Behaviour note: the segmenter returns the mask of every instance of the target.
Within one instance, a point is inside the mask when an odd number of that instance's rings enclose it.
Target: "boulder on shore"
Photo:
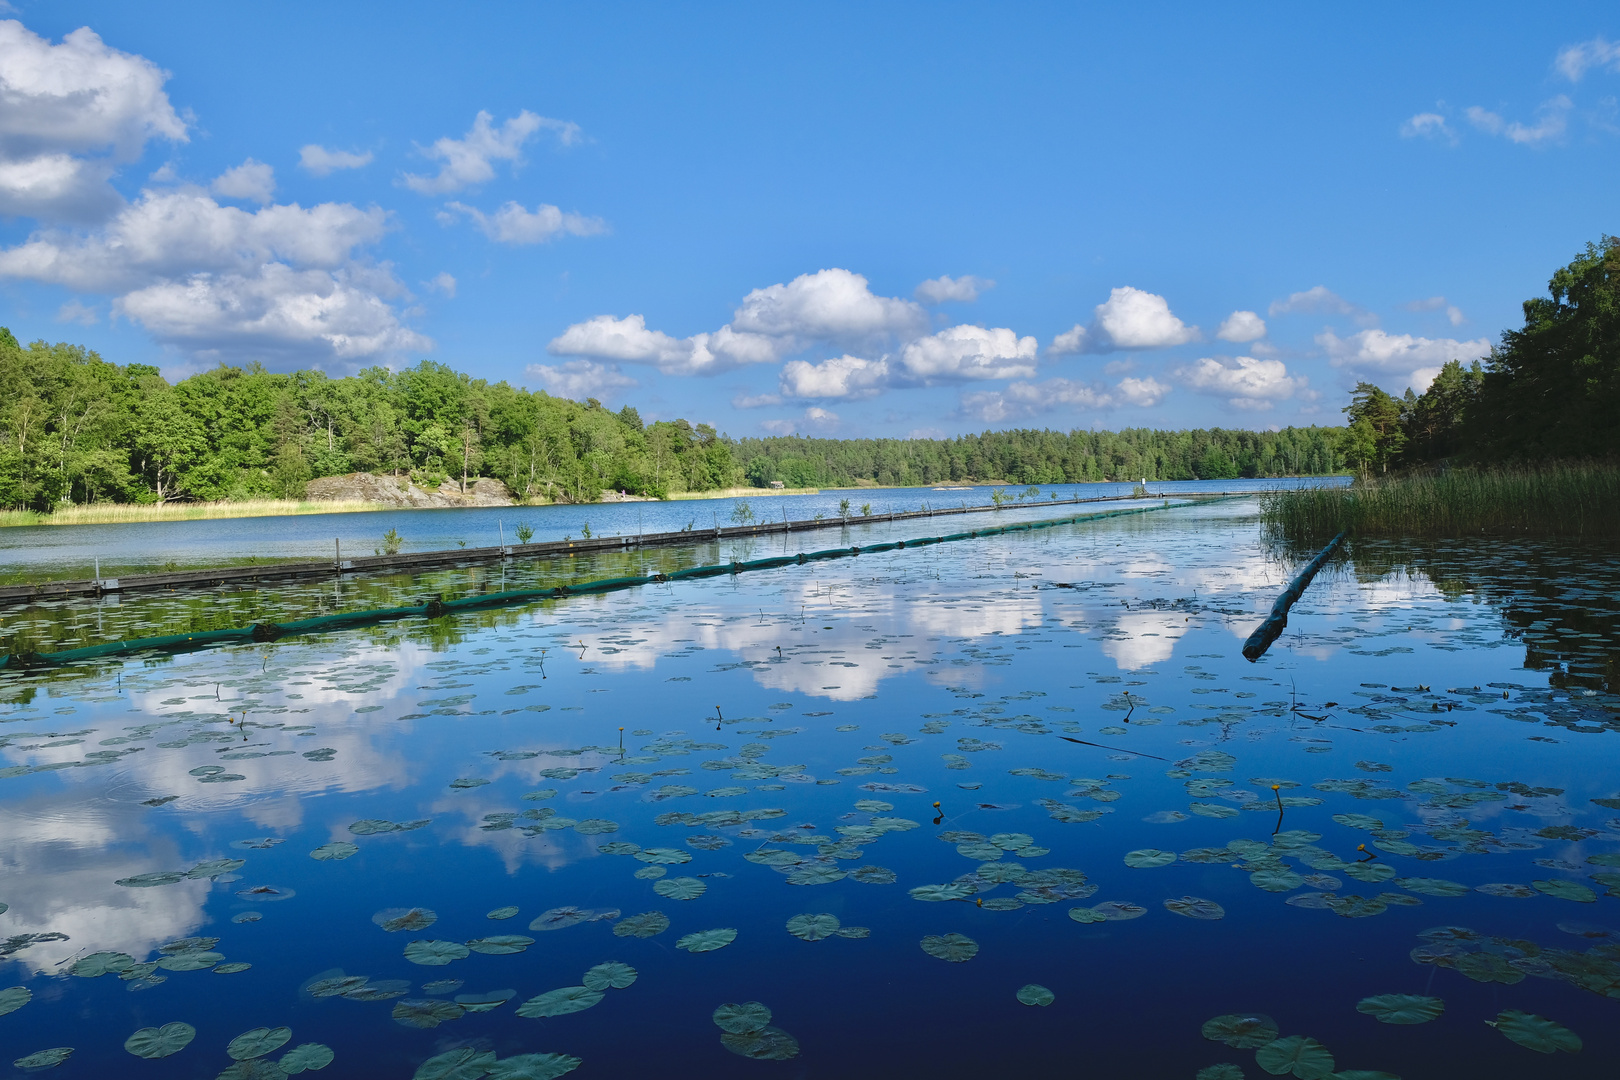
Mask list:
[[[462,493],[460,480],[447,479],[434,491],[416,486],[408,476],[399,477],[361,472],[312,480],[305,485],[308,499],[324,501],[365,501],[396,507],[429,508],[483,506],[509,506],[515,504],[515,495],[509,487],[499,480],[488,478],[468,479],[466,494]]]

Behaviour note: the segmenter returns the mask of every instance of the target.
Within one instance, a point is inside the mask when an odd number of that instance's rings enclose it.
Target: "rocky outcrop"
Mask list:
[[[341,476],[327,477],[309,481],[306,486],[307,497],[313,500],[332,501],[362,501],[397,507],[428,508],[480,506],[508,506],[516,504],[514,493],[501,481],[489,478],[469,479],[466,494],[462,494],[459,480],[446,480],[435,490],[427,490],[417,486],[409,478],[367,473],[354,473]]]

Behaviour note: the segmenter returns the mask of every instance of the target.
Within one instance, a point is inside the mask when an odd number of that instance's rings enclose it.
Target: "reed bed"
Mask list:
[[[386,510],[395,508],[384,504],[355,500],[244,500],[196,503],[134,504],[100,503],[64,507],[48,514],[25,510],[0,511],[0,526],[104,524],[320,514]]]
[[[1589,537],[1620,537],[1620,462],[1575,462],[1504,468],[1455,468],[1440,472],[1358,481],[1347,489],[1306,488],[1269,493],[1260,498],[1263,527],[1271,537],[1289,541],[1326,540],[1341,531],[1363,537],[1408,536],[1438,537],[1486,534],[1554,535]]]
[[[711,490],[669,493],[668,500],[675,501],[717,499],[746,497],[751,498],[790,495],[807,495],[820,494],[820,488],[786,488],[780,489],[748,487],[733,487]]]

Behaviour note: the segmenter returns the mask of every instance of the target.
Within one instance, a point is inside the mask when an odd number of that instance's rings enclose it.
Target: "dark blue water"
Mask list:
[[[408,552],[516,544],[518,525],[530,525],[534,542],[581,538],[587,529],[597,537],[732,526],[739,505],[746,503],[754,520],[809,520],[820,514],[831,520],[841,517],[840,502],[849,500],[851,517],[860,518],[864,506],[874,515],[925,508],[990,505],[992,487],[945,489],[908,488],[823,491],[816,495],[548,506],[423,509],[199,521],[0,528],[0,575],[62,578],[93,576],[98,561],[103,575],[151,570],[172,563],[186,567],[245,562],[253,558],[285,561],[374,554],[390,529],[403,538],[401,550]],[[1040,487],[1038,495],[1026,495],[1027,488],[1008,487],[1008,513],[1052,514],[1033,505],[1066,498],[1130,495],[1134,484],[1099,483]],[[1349,483],[1346,477],[1154,483],[1147,486],[1154,493],[1183,493]]]
[[[1367,545],[1317,579],[1267,657],[1250,666],[1238,650],[1294,567],[1265,548],[1247,501],[1167,510],[1011,536],[553,603],[435,629],[419,624],[83,669],[44,679],[0,679],[0,942],[0,990],[26,986],[33,998],[0,1019],[0,1059],[72,1047],[52,1076],[216,1077],[233,1064],[226,1046],[254,1028],[291,1028],[266,1063],[307,1042],[331,1048],[328,1076],[459,1075],[423,1063],[463,1049],[508,1076],[561,1075],[523,1055],[578,1057],[577,1077],[674,1075],[833,1077],[1060,1075],[1186,1077],[1225,1062],[1262,1077],[1255,1051],[1205,1039],[1200,1027],[1221,1014],[1274,1017],[1279,1035],[1319,1040],[1338,1068],[1420,1077],[1608,1077],[1619,1054],[1620,904],[1597,875],[1620,873],[1617,795],[1616,556],[1558,544]],[[519,1008],[610,960],[635,968],[635,981],[577,1012],[532,1019]],[[722,1043],[716,1007],[758,1001],[791,1039],[733,1038],[739,1049],[797,1048],[787,1061],[748,1061]],[[1489,1027],[1506,1009],[1547,1017],[1583,1040],[1580,1052],[1536,1053]],[[411,963],[411,941],[466,943],[494,935],[533,938],[523,952]],[[1437,1020],[1393,1026],[1356,1010],[1362,999],[1390,993],[1443,999]],[[191,1024],[196,1038],[170,1057],[143,1061],[122,1047],[139,1028]],[[826,914],[869,935],[801,941],[786,925],[798,914]],[[239,868],[148,887],[116,882],[238,858]],[[961,963],[931,956],[920,943],[954,932],[978,947]],[[373,916],[430,908],[432,923],[388,933]],[[729,945],[697,953],[679,943],[708,930],[735,930]],[[651,911],[669,920],[653,937],[615,934]],[[463,1011],[456,997],[511,992],[490,1012]],[[1223,917],[1190,919],[1164,906],[1190,896]],[[1125,856],[1149,849],[1176,854],[1166,865],[1133,868]],[[126,970],[175,953],[199,970]],[[677,851],[668,865],[604,851]],[[309,857],[333,842],[359,848],[340,861]],[[1020,1004],[1026,984],[1048,988],[1050,1006]],[[362,821],[427,825],[380,834]],[[280,1075],[265,1063],[228,1075]]]

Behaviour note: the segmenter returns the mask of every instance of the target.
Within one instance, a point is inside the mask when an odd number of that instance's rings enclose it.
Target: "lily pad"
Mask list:
[[[372,921],[386,931],[390,932],[423,930],[437,921],[438,916],[433,910],[419,907],[411,908],[391,908],[380,911],[373,915]]]
[[[150,1027],[139,1029],[127,1038],[124,1043],[125,1050],[136,1056],[149,1059],[165,1058],[185,1048],[196,1036],[195,1027],[183,1022],[171,1022],[158,1027]]]
[[[656,865],[670,865],[683,864],[691,861],[692,855],[688,852],[671,848],[648,848],[634,853],[633,857],[643,862]]]
[[[1176,852],[1149,848],[1128,852],[1124,857],[1125,866],[1136,868],[1156,868],[1166,866],[1176,861],[1177,857]]]
[[[754,1060],[788,1060],[799,1055],[799,1045],[792,1035],[778,1028],[767,1027],[760,1030],[742,1034],[726,1032],[721,1035],[722,1045],[731,1052]]]
[[[490,1012],[503,1005],[516,994],[516,990],[501,990],[482,994],[465,994],[456,996],[455,1003],[463,1008],[468,1013],[477,1013]]]
[[[260,1027],[244,1033],[231,1040],[226,1049],[226,1053],[234,1060],[240,1061],[264,1056],[278,1049],[289,1041],[291,1036],[291,1029],[286,1027]]]
[[[188,950],[166,955],[157,961],[157,965],[167,970],[177,972],[198,971],[213,967],[225,959],[224,954],[215,951],[199,950]]]
[[[603,992],[581,985],[560,988],[534,997],[523,1003],[517,1010],[517,1016],[529,1018],[545,1018],[582,1011],[600,1002],[604,996]]]
[[[487,1075],[496,1062],[496,1054],[491,1051],[482,1051],[469,1047],[463,1047],[435,1056],[422,1063],[414,1073],[413,1080],[478,1080]]]
[[[1219,903],[1209,900],[1191,896],[1184,896],[1179,899],[1166,899],[1162,905],[1173,913],[1197,920],[1213,921],[1224,918],[1225,910]]]
[[[213,970],[217,974],[236,974],[251,969],[251,963],[243,962],[230,962],[215,965]]]
[[[1107,915],[1092,908],[1082,907],[1071,908],[1068,914],[1071,919],[1082,924],[1103,922],[1108,921]]]
[[[737,937],[737,930],[730,928],[720,928],[688,934],[677,940],[675,947],[695,953],[718,950],[732,943]]]
[[[836,934],[841,925],[840,920],[832,914],[800,914],[789,919],[786,924],[787,931],[794,936],[806,941],[819,941]]]
[[[1455,897],[1465,895],[1471,890],[1463,884],[1444,879],[1416,877],[1400,877],[1394,879],[1392,883],[1408,891],[1425,895],[1439,897]]]
[[[444,966],[455,960],[463,959],[470,954],[470,948],[459,942],[431,939],[418,939],[407,944],[403,951],[404,958],[410,962],[425,966]]]
[[[752,1001],[738,1004],[733,1003],[723,1004],[717,1007],[712,1015],[715,1024],[727,1033],[742,1034],[762,1030],[769,1025],[772,1015],[771,1009],[761,1003]]]
[[[785,876],[789,884],[802,885],[816,885],[833,883],[847,876],[847,872],[839,868],[833,861],[813,861],[794,866]]]
[[[849,876],[854,881],[867,884],[887,884],[894,883],[897,879],[895,872],[887,868],[873,865],[865,865],[850,871]]]
[[[514,917],[518,914],[520,909],[516,906],[504,906],[492,910],[486,914],[486,918],[494,920],[505,920]]]
[[[623,937],[650,938],[668,929],[670,924],[669,919],[661,912],[655,911],[623,918],[614,928],[614,935]]]
[[[345,841],[335,841],[320,846],[309,853],[310,857],[319,861],[340,861],[351,857],[359,851],[358,845]]]
[[[1326,896],[1323,904],[1337,915],[1347,918],[1359,918],[1375,916],[1387,910],[1388,903],[1380,897],[1367,898],[1355,893],[1347,896]]]
[[[620,828],[619,823],[608,819],[592,818],[579,821],[575,827],[575,831],[582,835],[601,835],[616,832]]]
[[[972,939],[959,933],[952,932],[941,936],[932,935],[926,936],[920,942],[921,949],[932,956],[953,963],[965,962],[973,958],[979,951],[979,944]]]
[[[1027,1006],[1045,1007],[1051,1005],[1055,999],[1055,995],[1047,988],[1038,984],[1026,984],[1017,991],[1016,997],[1019,1002]]]
[[[1489,883],[1482,885],[1476,886],[1474,891],[1487,895],[1500,897],[1521,899],[1530,898],[1536,895],[1534,890],[1524,885],[1513,883]]]
[[[637,980],[638,974],[635,968],[621,962],[606,962],[596,965],[585,972],[581,982],[589,989],[597,991],[628,988]]]
[[[286,1074],[277,1062],[270,1061],[264,1058],[253,1058],[234,1063],[219,1073],[216,1080],[285,1080]]]
[[[1244,1080],[1244,1074],[1241,1068],[1229,1063],[1221,1063],[1200,1069],[1196,1075],[1194,1080]]]
[[[542,913],[529,923],[528,929],[536,931],[548,931],[570,927],[597,918],[601,913],[591,909],[583,909],[571,906],[550,909]]]
[[[1366,883],[1377,883],[1389,880],[1396,876],[1396,872],[1393,867],[1385,863],[1374,861],[1370,862],[1352,862],[1343,867],[1341,872],[1350,877]]]
[[[76,976],[92,978],[101,976],[109,972],[120,973],[128,970],[135,965],[134,958],[122,952],[100,951],[82,957],[69,967],[69,972]]]
[[[1581,903],[1594,903],[1598,896],[1593,890],[1579,883],[1562,879],[1532,880],[1532,886],[1539,891],[1553,897]]]
[[[1510,1009],[1502,1011],[1493,1024],[1505,1037],[1531,1050],[1546,1054],[1551,1054],[1560,1050],[1571,1053],[1579,1052],[1582,1048],[1582,1041],[1577,1035],[1561,1024],[1541,1016]]]
[[[1256,1049],[1266,1045],[1278,1038],[1279,1030],[1277,1023],[1267,1015],[1259,1013],[1224,1014],[1205,1022],[1201,1028],[1203,1037],[1239,1049]]]
[[[1440,1016],[1444,1010],[1444,1002],[1438,998],[1419,995],[1390,994],[1369,997],[1359,1001],[1357,1011],[1374,1017],[1383,1023],[1397,1025],[1414,1025],[1428,1022]]]
[[[335,1056],[334,1051],[324,1044],[316,1042],[302,1044],[287,1052],[277,1062],[283,1072],[292,1075],[307,1071],[317,1071],[323,1069],[333,1061]]]
[[[1266,891],[1275,892],[1283,892],[1290,891],[1303,885],[1304,877],[1288,869],[1262,869],[1249,874],[1251,884]]]
[[[1289,1036],[1272,1041],[1256,1050],[1256,1059],[1261,1068],[1273,1075],[1292,1075],[1301,1080],[1330,1080],[1335,1070],[1333,1055],[1319,1042],[1309,1036]]]
[[[0,991],[0,1015],[8,1014],[21,1008],[31,1000],[33,995],[29,988],[21,986],[13,986]]]
[[[459,1004],[438,999],[407,999],[396,1001],[392,1011],[392,1018],[403,1026],[420,1029],[433,1029],[441,1023],[461,1018],[466,1010]]]
[[[1091,910],[1102,914],[1107,921],[1126,921],[1141,917],[1147,913],[1147,908],[1128,902],[1109,901],[1095,905]]]
[[[154,887],[172,884],[184,879],[185,875],[180,872],[151,872],[115,880],[115,884],[125,887],[138,888]]]
[[[579,1067],[583,1059],[566,1054],[548,1053],[518,1055],[495,1062],[487,1075],[488,1080],[555,1080]]]
[[[68,1047],[58,1047],[39,1051],[13,1061],[14,1067],[24,1071],[38,1071],[60,1065],[72,1055],[74,1048]]]
[[[1380,820],[1364,814],[1356,813],[1333,814],[1332,820],[1342,825],[1353,828],[1365,830],[1378,830],[1384,828],[1384,823]]]
[[[655,893],[666,898],[676,900],[694,900],[706,892],[707,886],[703,881],[692,877],[677,877],[657,881],[653,887]]]
[[[535,939],[520,935],[495,935],[471,940],[465,943],[470,950],[487,955],[511,955],[521,953],[534,943]]]
[[[971,886],[958,883],[925,885],[909,889],[909,895],[914,899],[931,902],[939,902],[964,899],[971,895],[974,890]]]

